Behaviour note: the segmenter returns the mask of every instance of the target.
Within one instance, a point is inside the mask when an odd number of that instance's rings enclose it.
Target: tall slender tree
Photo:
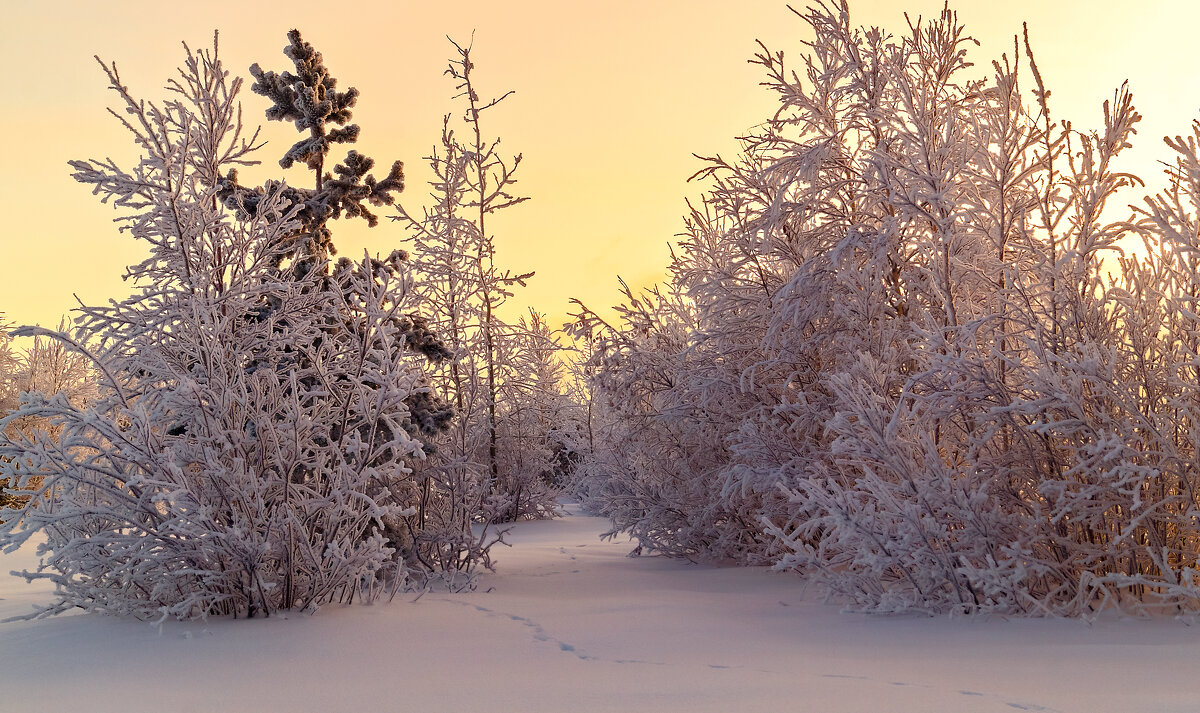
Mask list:
[[[461,415],[452,443],[444,444],[443,455],[454,454],[455,465],[443,464],[462,475],[481,467],[480,495],[491,520],[505,520],[544,516],[555,511],[553,491],[537,477],[552,457],[545,433],[536,444],[527,440],[522,447],[508,440],[526,438],[518,425],[533,393],[522,370],[529,365],[532,351],[545,350],[547,334],[536,335],[525,325],[505,322],[498,313],[516,287],[523,286],[533,273],[517,274],[498,268],[491,220],[496,214],[528,200],[513,193],[521,155],[508,159],[499,153],[499,139],[485,139],[483,116],[511,95],[511,91],[489,100],[481,98],[475,81],[472,48],[452,42],[456,54],[445,73],[456,81],[456,98],[465,105],[461,123],[467,135],[465,142],[456,135],[452,115],[445,116],[440,144],[428,159],[435,177],[431,183],[433,204],[419,216],[400,207],[397,219],[406,224],[413,237],[413,266],[422,279],[416,288],[431,319],[446,336],[456,355],[440,381],[442,393],[460,409]]]

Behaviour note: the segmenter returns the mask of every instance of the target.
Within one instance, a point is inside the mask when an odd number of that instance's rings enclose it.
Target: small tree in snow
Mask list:
[[[146,617],[254,616],[283,608],[314,609],[327,602],[370,598],[404,585],[409,572],[390,535],[413,501],[409,464],[423,455],[417,434],[441,428],[423,382],[422,362],[439,350],[435,339],[404,311],[410,287],[401,254],[326,267],[325,219],[396,189],[397,169],[390,174],[391,189],[364,178],[366,163],[349,158],[342,184],[305,192],[277,182],[249,192],[230,180],[229,168],[247,164],[256,145],[243,131],[237,97],[242,81],[229,79],[214,50],[190,52],[163,105],[136,100],[121,83],[115,67],[101,63],[124,106],[121,118],[144,154],[130,171],[110,161],[73,161],[74,177],[123,210],[122,229],[149,246],[150,257],[129,269],[138,292],[108,306],[84,307],[76,336],[25,327],[17,333],[46,335],[91,358],[102,378],[99,399],[83,408],[63,396],[31,395],[3,424],[42,417],[61,430],[57,438],[8,431],[0,445],[0,473],[24,489],[41,480],[25,508],[0,516],[0,545],[10,551],[40,531],[46,537],[41,568],[25,576],[55,581],[59,599],[41,615],[73,608]],[[293,33],[291,47],[298,63],[319,67],[319,57]],[[295,92],[314,86],[306,75],[291,85]],[[300,155],[307,161],[324,153],[319,149]],[[352,101],[336,98],[339,112]]]
[[[481,117],[509,96],[511,91],[491,100],[481,99],[474,81],[471,48],[453,43],[457,54],[446,69],[464,103],[465,142],[456,136],[450,114],[445,117],[440,144],[428,158],[435,177],[431,183],[433,204],[418,216],[400,206],[398,218],[413,233],[413,268],[420,278],[416,291],[427,314],[456,356],[434,380],[440,393],[457,408],[460,420],[441,444],[430,476],[456,488],[477,491],[482,507],[476,515],[488,521],[509,521],[529,517],[547,517],[556,511],[555,490],[539,477],[554,456],[547,440],[531,440],[518,423],[529,416],[538,393],[525,369],[554,346],[547,333],[536,333],[521,324],[508,324],[497,314],[517,286],[523,286],[532,273],[516,274],[497,268],[494,236],[487,231],[492,215],[528,200],[512,193],[521,156],[507,160],[499,152],[499,140],[485,140]]]

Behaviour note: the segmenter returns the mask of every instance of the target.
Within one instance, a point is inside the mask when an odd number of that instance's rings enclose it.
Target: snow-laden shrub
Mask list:
[[[50,421],[58,437],[6,428],[0,444],[0,475],[34,492],[25,507],[0,514],[0,546],[11,551],[40,533],[42,565],[26,577],[51,579],[57,586],[58,601],[38,613],[51,614],[71,608],[148,618],[262,615],[280,609],[313,609],[329,602],[367,600],[406,585],[404,519],[415,514],[416,497],[409,464],[422,458],[421,435],[442,429],[448,413],[428,397],[421,364],[439,349],[419,318],[405,312],[410,286],[400,252],[385,259],[343,260],[332,268],[299,237],[314,229],[312,196],[279,182],[232,199],[226,172],[249,162],[255,138],[243,134],[237,97],[242,80],[229,78],[214,51],[191,52],[170,88],[174,96],[162,105],[134,100],[111,65],[103,67],[124,105],[117,115],[134,136],[143,156],[131,170],[109,161],[73,161],[74,177],[122,211],[121,229],[149,247],[149,257],[128,270],[136,291],[128,300],[82,309],[75,336],[22,327],[18,334],[47,334],[92,359],[101,377],[100,396],[87,405],[31,393],[1,427],[31,417]],[[343,186],[350,202],[371,197]]]
[[[713,182],[703,207],[692,212],[667,285],[648,295],[624,294],[623,325],[602,325],[585,311],[576,331],[592,338],[587,368],[599,442],[580,467],[590,506],[659,551],[693,557],[769,561],[815,578],[857,608],[878,611],[982,612],[1087,615],[1110,606],[1136,612],[1200,609],[1196,449],[1198,233],[1200,135],[1167,141],[1178,156],[1169,187],[1127,220],[1112,220],[1113,198],[1140,181],[1113,168],[1140,119],[1124,86],[1103,107],[1103,129],[1084,133],[1055,117],[1027,40],[981,73],[967,61],[970,39],[950,9],[929,20],[915,20],[899,35],[851,25],[846,2],[817,4],[798,14],[814,34],[798,64],[764,48],[756,56],[780,102],[777,113],[745,138],[737,160],[710,159],[702,174]],[[1146,257],[1121,259],[1120,240],[1141,237],[1149,247]]]
[[[573,488],[585,511],[612,519],[613,533],[626,532],[639,540],[639,549],[694,559],[763,564],[771,544],[757,521],[762,501],[754,494],[728,488],[721,475],[731,456],[722,438],[722,430],[740,421],[750,407],[737,388],[736,376],[700,345],[689,347],[697,317],[694,306],[677,291],[657,288],[637,297],[624,285],[627,302],[616,309],[622,322],[614,326],[582,306],[573,334],[589,353],[579,366],[592,397],[592,442],[577,470]]]

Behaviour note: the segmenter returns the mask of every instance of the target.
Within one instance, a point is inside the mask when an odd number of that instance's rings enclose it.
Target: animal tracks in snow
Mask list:
[[[1014,709],[1039,713],[1062,713],[1057,709],[1025,702],[1004,700],[1005,696],[990,694],[969,690],[956,690],[958,694],[970,697],[977,697],[996,700],[1004,705]],[[822,674],[821,678],[832,679],[843,679],[881,683],[886,683],[892,686],[898,686],[922,688],[936,690],[940,687],[923,684],[917,684],[901,681],[884,681],[860,675],[840,674]]]
[[[656,666],[679,666],[684,664],[629,658],[611,658],[590,654],[574,645],[549,634],[541,624],[525,616],[495,610],[477,604],[450,599],[445,599],[446,602],[470,608],[489,617],[506,619],[530,629],[532,637],[535,641],[548,643],[558,648],[561,652],[570,654],[583,661],[589,661],[620,664],[632,664]],[[703,664],[707,669],[720,670],[749,670],[769,674],[777,674],[781,672],[737,665],[717,664]]]
[[[588,654],[569,643],[550,635],[540,624],[530,618],[515,614],[497,611],[477,604],[448,599],[444,601],[473,609],[490,617],[506,619],[531,629],[532,637],[535,641],[545,642],[555,646],[561,651],[570,654],[583,661],[598,661],[621,664],[667,665],[663,662],[649,661],[633,659],[610,659]]]

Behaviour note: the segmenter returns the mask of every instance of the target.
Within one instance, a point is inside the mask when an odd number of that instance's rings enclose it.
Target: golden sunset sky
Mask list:
[[[453,84],[442,72],[452,51],[445,35],[473,44],[479,87],[485,95],[512,89],[517,93],[486,118],[485,132],[501,136],[508,152],[525,154],[518,187],[533,199],[493,223],[500,265],[538,274],[512,306],[533,305],[561,325],[572,296],[598,308],[614,302],[617,274],[640,286],[660,279],[688,197],[698,197],[704,187],[685,182],[702,164],[691,154],[734,153],[734,137],[767,118],[775,105],[756,68],[747,64],[758,39],[798,59],[808,29],[778,0],[552,2],[547,0],[323,3],[207,0],[203,2],[4,1],[0,32],[0,61],[7,71],[0,197],[5,278],[0,281],[0,308],[11,322],[52,324],[75,304],[73,293],[89,304],[128,294],[120,276],[145,250],[110,223],[115,213],[69,177],[68,159],[110,157],[129,165],[137,153],[123,131],[105,111],[115,100],[91,55],[116,61],[126,85],[139,97],[161,99],[163,84],[183,58],[181,40],[195,48],[209,45],[214,28],[221,32],[221,55],[228,68],[243,75],[253,61],[275,71],[292,67],[281,51],[293,26],[321,51],[340,88],[353,85],[362,92],[353,118],[363,127],[358,148],[385,166],[396,158],[405,161],[409,185],[401,200],[414,208],[425,202],[428,173],[421,159],[438,139],[442,114],[459,108],[452,102]],[[951,5],[982,46],[971,55],[980,69],[1007,50],[1026,19],[1057,116],[1072,119],[1078,129],[1100,126],[1100,105],[1127,78],[1143,117],[1137,143],[1123,167],[1141,173],[1152,188],[1161,184],[1162,135],[1188,132],[1200,109],[1200,71],[1196,70],[1195,41],[1200,5],[1190,0],[961,0]],[[903,12],[936,16],[942,0],[856,0],[850,4],[854,22],[904,30]],[[407,238],[399,225],[385,222],[371,231],[361,224],[335,224],[335,242],[343,256],[402,248]],[[290,124],[269,123],[256,179],[280,174],[275,161],[297,136]],[[242,95],[248,123],[262,123],[266,100],[247,91]]]

